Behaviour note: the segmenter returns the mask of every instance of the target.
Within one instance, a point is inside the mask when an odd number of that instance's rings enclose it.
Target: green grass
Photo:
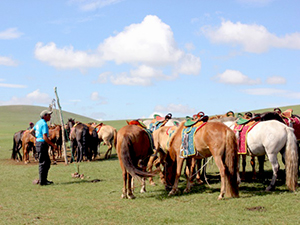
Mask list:
[[[208,180],[211,187],[207,184],[194,186],[191,193],[169,197],[163,186],[155,176],[156,186],[149,186],[147,181],[147,193],[139,193],[140,184],[136,182],[135,194],[137,198],[133,200],[121,199],[122,183],[121,169],[114,149],[112,158],[104,161],[103,156],[106,150],[106,146],[101,146],[101,157],[96,161],[79,163],[80,173],[86,175],[84,179],[71,178],[71,174],[78,170],[75,164],[66,165],[62,162],[57,165],[52,165],[48,177],[56,183],[51,186],[43,186],[33,185],[32,181],[38,177],[38,164],[33,162],[25,166],[22,162],[15,162],[10,160],[13,134],[18,130],[27,128],[29,121],[36,122],[41,108],[23,106],[19,108],[1,106],[0,111],[0,219],[0,224],[248,224],[299,224],[300,197],[298,192],[292,193],[288,191],[282,178],[282,170],[278,181],[276,191],[268,193],[264,192],[265,187],[269,184],[269,179],[265,182],[253,181],[248,180],[240,185],[240,198],[234,199],[216,200],[219,194],[220,184],[216,167],[211,160],[208,165]],[[119,129],[127,123],[124,121],[107,121],[107,123]],[[266,161],[265,168],[267,177],[271,178],[271,165]],[[77,116],[76,120],[90,123],[91,119]],[[185,180],[182,176],[179,186],[182,191],[185,187]],[[69,117],[75,118],[72,114],[64,113],[65,120]],[[250,176],[250,167],[247,163],[248,178]],[[98,178],[100,182],[90,182]]]

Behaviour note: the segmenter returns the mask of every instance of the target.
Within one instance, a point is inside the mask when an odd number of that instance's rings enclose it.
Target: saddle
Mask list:
[[[202,112],[198,112],[200,113],[193,115],[193,117],[192,118],[187,116],[186,118],[186,122],[184,124],[185,127],[188,127],[196,125],[197,123],[202,121],[203,123],[208,121],[209,117]]]
[[[144,129],[147,129],[146,125],[141,121],[139,120],[132,120],[130,121],[126,121],[128,125],[136,125]]]
[[[154,119],[152,120],[150,124],[150,128],[149,128],[151,132],[152,132],[160,127],[164,126],[168,121],[168,120],[172,118],[172,114],[170,113],[169,113],[164,117],[162,117],[157,114],[154,115]]]

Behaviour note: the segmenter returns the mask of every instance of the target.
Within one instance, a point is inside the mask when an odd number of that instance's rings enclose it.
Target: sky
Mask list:
[[[115,120],[150,118],[156,113],[162,116],[172,112],[173,117],[191,116],[201,111],[208,115],[224,114],[229,111],[242,112],[258,109],[296,105],[300,104],[300,1],[296,0],[133,0],[55,0],[49,1],[27,0],[0,1],[0,105],[31,105],[47,107],[55,97],[54,88],[56,86],[62,110],[104,121]]]

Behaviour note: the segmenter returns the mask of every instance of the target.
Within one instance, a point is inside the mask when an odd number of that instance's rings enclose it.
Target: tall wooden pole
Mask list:
[[[66,134],[65,130],[63,118],[60,104],[57,92],[57,87],[54,87],[55,95],[56,95],[57,103],[59,111],[60,119],[61,124],[63,133],[62,136],[62,145],[64,153],[65,160],[65,164],[68,164],[67,153],[66,145],[65,136],[65,132]]]

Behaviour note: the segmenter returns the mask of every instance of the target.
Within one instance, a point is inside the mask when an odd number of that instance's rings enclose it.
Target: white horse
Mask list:
[[[272,179],[270,185],[266,189],[266,191],[270,191],[275,189],[275,184],[279,167],[277,156],[279,152],[281,153],[285,162],[286,182],[287,187],[292,191],[295,191],[297,187],[298,173],[298,159],[297,142],[296,137],[294,133],[294,129],[289,127],[278,121],[274,120],[260,122],[256,125],[248,132],[247,139],[247,143],[248,153],[254,156],[258,156],[267,155],[272,166],[273,174]],[[223,123],[225,124],[233,130],[236,121],[228,121]]]

